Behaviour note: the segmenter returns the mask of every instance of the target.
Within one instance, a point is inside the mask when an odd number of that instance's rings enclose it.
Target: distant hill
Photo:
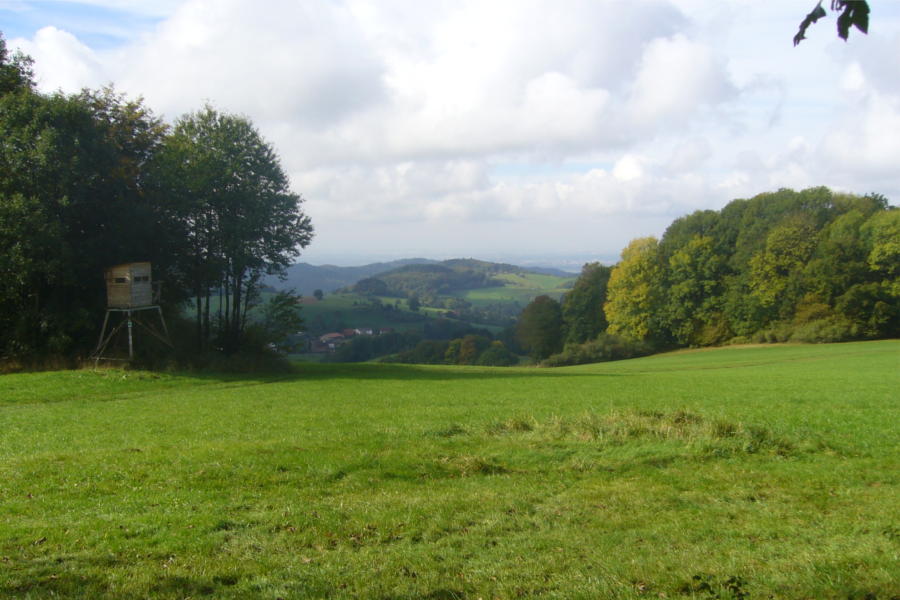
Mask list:
[[[282,281],[274,277],[266,280],[266,284],[278,289],[293,289],[305,296],[311,296],[316,289],[320,289],[326,293],[330,293],[338,289],[348,287],[363,279],[372,277],[407,265],[436,263],[437,261],[420,258],[412,258],[386,262],[380,262],[361,266],[343,267],[332,265],[324,265],[318,266],[305,263],[298,263],[288,268],[286,280]]]
[[[570,279],[573,274],[547,269],[528,269],[510,264],[489,262],[472,259],[451,259],[446,261],[403,265],[392,270],[368,277],[347,288],[346,291],[380,296],[403,297],[417,296],[429,303],[438,297],[449,296],[459,296],[471,290],[493,289],[514,286],[521,287],[524,280],[537,278]],[[541,288],[542,284],[531,285],[525,287]],[[553,281],[557,285],[562,285],[562,281]]]
[[[288,268],[287,279],[283,281],[273,277],[266,280],[265,284],[278,289],[293,289],[305,296],[311,296],[316,289],[329,293],[354,286],[358,281],[387,274],[389,280],[396,281],[399,289],[408,289],[400,281],[405,278],[410,279],[409,273],[418,273],[420,278],[430,277],[433,281],[441,280],[440,272],[444,275],[444,290],[457,290],[491,287],[491,285],[473,285],[478,282],[471,277],[484,275],[479,282],[502,286],[506,284],[490,280],[493,275],[531,273],[566,278],[574,274],[559,269],[536,267],[521,267],[509,264],[467,259],[455,259],[440,261],[421,258],[410,258],[387,262],[379,262],[360,266],[344,267],[332,265],[314,265],[307,263],[298,263]],[[439,266],[449,270],[436,268],[430,276],[428,269],[416,271],[417,266]],[[433,288],[423,288],[423,292],[445,293]],[[450,281],[445,281],[450,272]],[[404,271],[408,266],[413,270]]]

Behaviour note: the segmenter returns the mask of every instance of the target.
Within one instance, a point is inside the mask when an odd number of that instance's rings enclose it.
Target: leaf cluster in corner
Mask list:
[[[870,9],[866,0],[831,0],[831,11],[842,11],[837,22],[838,36],[845,41],[848,39],[850,27],[854,26],[867,35]],[[809,26],[815,23],[821,18],[827,15],[820,0],[816,6],[802,21],[794,38],[794,47],[806,38],[805,34]]]

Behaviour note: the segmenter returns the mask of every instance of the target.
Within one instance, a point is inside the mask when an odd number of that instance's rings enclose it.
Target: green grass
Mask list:
[[[577,278],[576,276],[568,277],[564,277],[534,273],[507,273],[498,275],[495,278],[505,281],[506,286],[535,290],[547,291],[562,290],[574,283]]]
[[[545,294],[558,299],[570,288],[566,287],[575,281],[576,277],[568,278],[534,273],[522,274],[506,273],[494,277],[504,281],[504,285],[500,287],[485,288],[469,290],[459,295],[476,306],[482,306],[500,303],[517,303],[524,307],[537,296]]]
[[[408,311],[405,300],[401,302],[401,308],[395,313],[389,313],[370,307],[368,298],[355,294],[329,294],[320,302],[304,305],[301,311],[305,324],[319,333],[344,328],[392,328],[398,331],[422,331],[425,318],[420,315]],[[396,298],[378,298],[385,304],[394,305]]]
[[[900,341],[832,345],[748,347],[677,353],[635,360],[554,370],[303,364],[294,377],[244,379],[111,371],[21,374],[0,376],[0,597],[25,598],[703,598],[895,598],[900,591],[899,427]]]

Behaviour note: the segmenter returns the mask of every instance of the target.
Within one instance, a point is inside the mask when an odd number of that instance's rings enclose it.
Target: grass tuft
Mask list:
[[[710,420],[698,414],[682,410],[667,413],[655,411],[617,411],[605,415],[591,412],[572,417],[555,416],[543,422],[531,417],[519,417],[489,424],[486,428],[487,435],[527,434],[532,440],[570,439],[614,446],[641,444],[650,441],[676,441],[703,454],[715,456],[728,456],[738,453],[754,454],[767,453],[785,457],[797,454],[799,445],[784,437],[776,435],[769,428],[721,420]]]

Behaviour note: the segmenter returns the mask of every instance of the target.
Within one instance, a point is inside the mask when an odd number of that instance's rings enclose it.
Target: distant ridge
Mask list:
[[[292,289],[305,296],[311,296],[315,290],[319,289],[326,293],[330,293],[338,289],[351,286],[360,280],[393,270],[404,266],[416,264],[435,264],[439,261],[421,258],[412,258],[385,262],[379,262],[361,266],[344,267],[332,265],[322,265],[318,266],[307,263],[298,263],[288,268],[287,277],[283,282],[274,277],[266,279],[266,284],[278,289]]]
[[[386,262],[379,262],[360,266],[344,267],[332,265],[314,265],[307,263],[298,263],[288,268],[286,280],[282,281],[274,277],[268,278],[264,283],[277,289],[293,289],[305,296],[309,296],[318,289],[326,293],[353,286],[358,281],[394,271],[413,265],[451,266],[468,265],[477,265],[484,270],[498,272],[508,272],[517,271],[564,277],[572,277],[573,273],[554,268],[536,267],[523,267],[502,263],[495,263],[470,259],[455,259],[440,261],[422,258],[410,258]]]

